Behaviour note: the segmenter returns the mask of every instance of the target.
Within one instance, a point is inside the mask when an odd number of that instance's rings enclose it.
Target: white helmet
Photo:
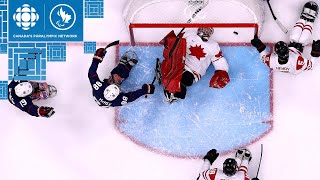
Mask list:
[[[15,89],[15,94],[19,97],[25,97],[32,94],[33,90],[33,88],[31,84],[32,83],[26,82],[22,82],[15,86],[14,91]]]
[[[210,37],[211,37],[214,32],[214,29],[212,28],[205,28],[201,27],[197,29],[197,34],[200,38],[201,37],[202,40],[207,41],[208,41]]]
[[[120,89],[116,84],[112,84],[108,86],[104,91],[104,95],[105,99],[109,100],[107,101],[112,101],[117,98],[117,97],[120,93]]]

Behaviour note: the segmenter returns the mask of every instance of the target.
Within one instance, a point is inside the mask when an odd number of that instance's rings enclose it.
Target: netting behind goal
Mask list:
[[[260,32],[264,21],[264,5],[262,0],[130,0],[124,10],[124,20],[129,30],[131,41],[132,43],[136,42],[157,41],[171,29],[187,27],[191,28],[204,27],[214,27],[216,32],[220,33],[218,29],[223,29],[220,36],[221,40],[226,42],[242,39],[250,38],[246,41],[252,39],[254,33]],[[201,7],[203,8],[192,18],[192,16]],[[154,38],[156,34],[159,39]],[[187,23],[191,17],[191,22]],[[149,36],[149,34],[153,34],[153,36]]]

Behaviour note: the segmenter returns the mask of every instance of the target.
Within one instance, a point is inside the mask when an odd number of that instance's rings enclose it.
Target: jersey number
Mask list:
[[[124,96],[122,98],[121,105],[123,105],[127,103],[128,99],[128,97]]]
[[[25,99],[23,99],[19,102],[22,108],[23,107],[26,105],[27,105],[27,103]]]
[[[93,83],[93,87],[96,91],[97,90],[102,86],[102,83],[98,81],[94,84]]]

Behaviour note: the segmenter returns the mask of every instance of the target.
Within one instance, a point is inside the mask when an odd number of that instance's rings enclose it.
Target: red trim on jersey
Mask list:
[[[222,57],[222,53],[221,49],[218,53],[218,54],[215,55],[216,58],[221,58]]]
[[[297,60],[296,69],[296,70],[300,70],[303,66],[305,63],[304,62],[304,58],[301,56],[299,56]]]
[[[265,63],[269,68],[270,66],[270,58],[271,54],[267,54],[269,55],[266,55],[265,59]]]
[[[206,180],[208,180],[206,175],[209,170],[209,169],[205,171],[202,173],[203,178]]]
[[[99,75],[95,74],[89,77],[90,78],[91,78]]]
[[[211,171],[209,174],[210,180],[215,180],[215,178],[217,174],[218,171],[217,168],[214,168],[212,173]]]
[[[245,166],[240,166],[239,171],[242,171],[246,174],[248,172],[248,168]]]

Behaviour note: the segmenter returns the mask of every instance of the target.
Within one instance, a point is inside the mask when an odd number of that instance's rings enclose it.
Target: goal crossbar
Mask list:
[[[132,29],[137,28],[196,28],[201,27],[224,28],[235,28],[233,27],[242,28],[254,28],[255,34],[258,34],[259,25],[256,23],[176,23],[172,24],[166,23],[168,24],[154,23],[132,23],[129,25],[130,39],[131,45],[133,46],[135,45],[134,30]]]

